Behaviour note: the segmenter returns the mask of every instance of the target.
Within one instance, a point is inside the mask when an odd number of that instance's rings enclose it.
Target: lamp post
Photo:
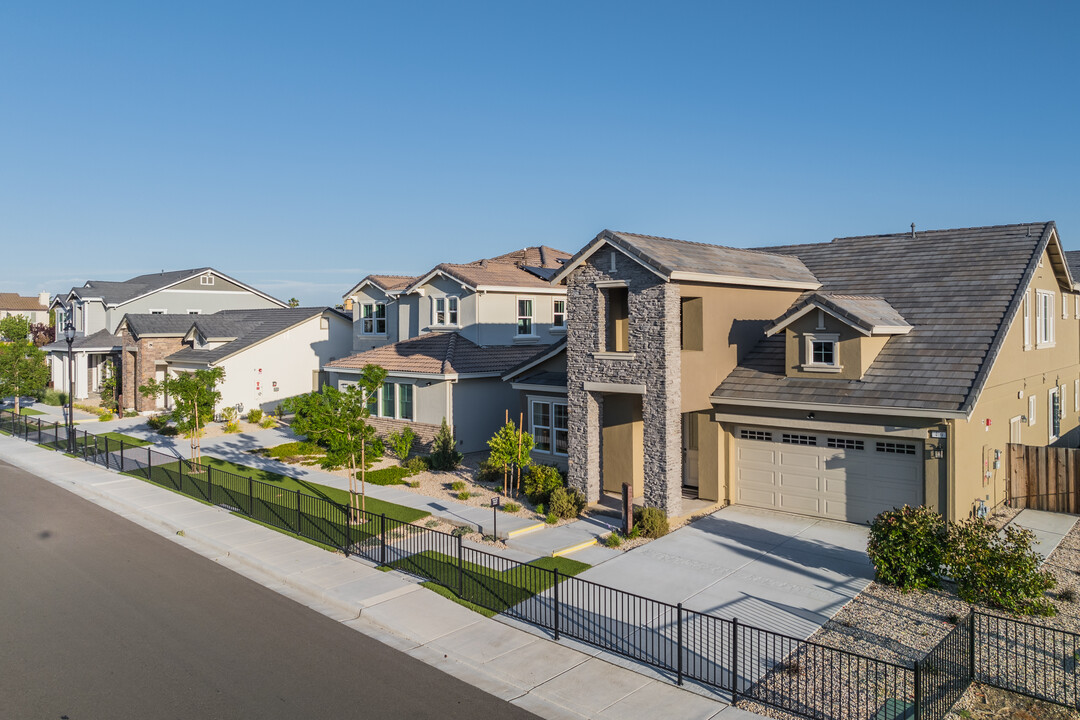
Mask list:
[[[67,418],[68,422],[67,435],[67,444],[69,453],[74,453],[73,432],[73,397],[75,384],[73,370],[73,355],[72,346],[75,335],[75,328],[69,317],[64,327],[64,336],[68,346],[68,374],[69,378],[68,411]]]

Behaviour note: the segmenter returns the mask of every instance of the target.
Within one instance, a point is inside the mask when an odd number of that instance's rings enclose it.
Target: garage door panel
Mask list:
[[[784,434],[792,431],[773,428],[752,428],[748,438],[737,437],[737,503],[859,523],[870,520],[880,512],[904,504],[921,504],[923,495],[921,442],[862,436],[843,436],[805,431],[799,437],[816,439],[818,446],[780,443]],[[881,452],[881,447],[890,448],[894,452]],[[756,439],[769,436],[770,432],[772,440]]]

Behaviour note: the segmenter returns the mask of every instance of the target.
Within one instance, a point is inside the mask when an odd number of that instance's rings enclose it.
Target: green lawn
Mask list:
[[[565,558],[541,558],[526,565],[516,566],[504,571],[495,571],[465,561],[460,578],[463,582],[463,590],[458,593],[459,573],[457,559],[435,551],[426,551],[389,563],[392,567],[420,576],[430,578],[445,589],[449,588],[454,597],[497,613],[502,612],[550,588],[555,583],[553,574],[529,569],[557,570],[566,577],[576,575],[591,567],[587,564]]]
[[[327,499],[340,505],[347,505],[349,500],[348,491],[338,489],[271,471],[251,467],[204,455],[202,459],[203,464],[247,478],[248,477],[287,490],[293,490]],[[410,523],[428,516],[427,512],[383,501],[370,497],[365,498],[365,508],[369,513],[386,514],[388,518]]]
[[[22,407],[20,409],[20,415],[26,416],[30,416],[45,415],[46,413],[37,410],[32,408]]]

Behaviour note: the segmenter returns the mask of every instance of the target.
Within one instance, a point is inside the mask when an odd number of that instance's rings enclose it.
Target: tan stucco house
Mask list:
[[[827,243],[748,250],[605,230],[568,261],[551,281],[567,287],[568,313],[565,351],[522,364],[505,375],[531,403],[566,399],[565,459],[571,482],[593,500],[629,481],[643,502],[679,515],[684,495],[860,523],[897,504],[926,504],[955,519],[1005,500],[1006,444],[1077,445],[1080,433],[1080,295],[1053,222],[835,239]]]

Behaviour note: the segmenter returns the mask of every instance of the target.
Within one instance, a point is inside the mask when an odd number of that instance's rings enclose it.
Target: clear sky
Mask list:
[[[63,291],[88,279],[115,280],[146,272],[210,265],[283,299],[296,295],[305,305],[332,304],[367,272],[419,273],[442,261],[463,262],[539,243],[574,252],[605,228],[737,246],[825,241],[837,236],[981,225],[1054,219],[1067,249],[1079,248],[1080,8],[1076,3],[678,2],[249,2],[97,2],[9,2],[0,5],[0,291]]]

